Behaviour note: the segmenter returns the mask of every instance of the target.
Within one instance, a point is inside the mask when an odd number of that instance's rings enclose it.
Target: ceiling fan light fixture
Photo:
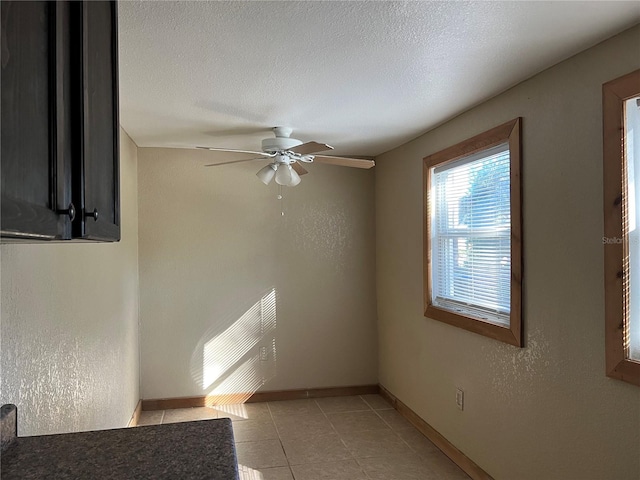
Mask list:
[[[275,174],[275,179],[276,183],[280,185],[287,186],[291,183],[292,179],[292,173],[293,171],[289,164],[285,165],[280,165]]]
[[[276,164],[272,163],[264,167],[257,172],[256,175],[265,185],[269,185],[273,179],[276,174],[278,168]]]
[[[276,183],[283,186],[287,186],[292,187],[298,185],[301,181],[299,174],[292,168],[290,164],[280,165],[275,175],[275,179]]]
[[[291,180],[288,186],[292,187],[297,185],[301,182],[301,178],[299,174],[290,166],[292,165],[288,165],[288,167],[291,171]]]

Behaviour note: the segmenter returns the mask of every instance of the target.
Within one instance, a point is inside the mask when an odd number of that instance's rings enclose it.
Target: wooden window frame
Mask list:
[[[623,193],[626,189],[626,175],[624,171],[625,149],[625,116],[624,102],[628,99],[640,95],[640,69],[604,84],[602,88],[603,108],[603,172],[604,234],[603,243],[604,253],[605,331],[606,371],[607,376],[640,386],[640,362],[631,360],[628,355],[628,346],[626,340],[629,328],[628,307],[628,298],[624,294],[627,275],[625,274],[626,242],[606,242],[604,238],[624,238],[623,221],[624,198]]]
[[[519,117],[423,159],[424,227],[423,251],[424,293],[425,317],[440,321],[519,347],[523,347],[522,308],[522,276],[523,272],[522,251],[522,212],[521,161],[522,157],[521,134],[522,119]],[[510,198],[511,220],[511,293],[509,326],[502,326],[476,318],[440,308],[432,304],[431,299],[432,287],[431,282],[432,270],[431,249],[430,200],[431,171],[433,167],[449,163],[504,143],[508,143],[510,155]]]

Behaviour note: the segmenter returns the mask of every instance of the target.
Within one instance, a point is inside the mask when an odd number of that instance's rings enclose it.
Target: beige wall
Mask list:
[[[377,384],[377,353],[374,248],[374,172],[323,165],[312,165],[299,187],[283,188],[285,213],[282,217],[275,182],[267,188],[254,175],[264,162],[252,162],[206,168],[212,157],[209,151],[140,148],[139,153],[139,193],[142,395],[144,399],[287,389],[370,384]],[[265,346],[266,360],[260,361],[260,348]]]
[[[377,275],[381,383],[496,479],[512,480],[637,479],[640,474],[640,388],[605,377],[603,285],[601,84],[640,67],[640,27],[633,28],[542,73],[407,144],[378,158],[376,177]],[[423,241],[422,158],[518,116],[523,117],[524,249],[525,272],[524,313],[526,348],[520,349],[423,317],[422,245]],[[465,390],[465,411],[458,411],[455,402],[456,386]]]
[[[118,243],[9,244],[0,246],[1,276],[1,403],[17,403],[19,435],[33,435],[121,427],[126,426],[139,399],[137,190],[137,156],[135,143],[121,130],[121,176],[122,240]]]

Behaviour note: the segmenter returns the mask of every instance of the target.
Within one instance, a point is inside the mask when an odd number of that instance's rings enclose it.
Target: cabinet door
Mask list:
[[[120,240],[119,163],[118,77],[117,68],[117,14],[115,2],[95,1],[89,1],[80,3],[72,3],[72,7],[81,9],[81,31],[82,125],[81,159],[74,171],[74,176],[79,180],[74,184],[83,217],[78,225],[80,231],[74,231],[74,236],[95,240],[116,241]]]
[[[71,219],[60,211],[68,208],[71,198],[65,182],[69,178],[70,134],[69,123],[64,114],[69,88],[68,79],[69,57],[64,42],[68,40],[68,5],[51,2],[23,2],[2,1],[1,6],[1,68],[2,76],[1,99],[1,233],[3,238],[54,239],[70,238]]]

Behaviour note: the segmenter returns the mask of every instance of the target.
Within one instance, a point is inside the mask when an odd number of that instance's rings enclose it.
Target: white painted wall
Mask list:
[[[411,142],[378,158],[376,181],[377,285],[380,350],[380,382],[497,480],[638,479],[640,471],[640,388],[605,377],[603,276],[602,137],[601,85],[640,67],[640,27],[633,28],[546,71],[459,116]],[[525,271],[524,300],[525,348],[520,349],[423,317],[423,235],[422,158],[519,116],[523,116],[524,250]],[[456,386],[465,390],[465,411],[458,411],[455,403]],[[474,88],[470,77],[467,88]]]
[[[374,172],[323,165],[311,165],[300,186],[283,189],[283,217],[275,183],[266,187],[254,175],[264,162],[251,162],[207,168],[203,166],[212,159],[210,151],[140,148],[138,152],[141,308],[141,346],[142,398],[146,399],[302,388],[377,384],[377,355],[374,232]],[[260,346],[268,351],[267,361],[259,361]]]
[[[19,435],[35,435],[123,427],[127,425],[139,399],[138,304],[137,147],[121,129],[121,178],[122,240],[118,243],[9,244],[0,246],[1,300],[1,366],[0,397],[2,404],[15,403],[18,408]]]

